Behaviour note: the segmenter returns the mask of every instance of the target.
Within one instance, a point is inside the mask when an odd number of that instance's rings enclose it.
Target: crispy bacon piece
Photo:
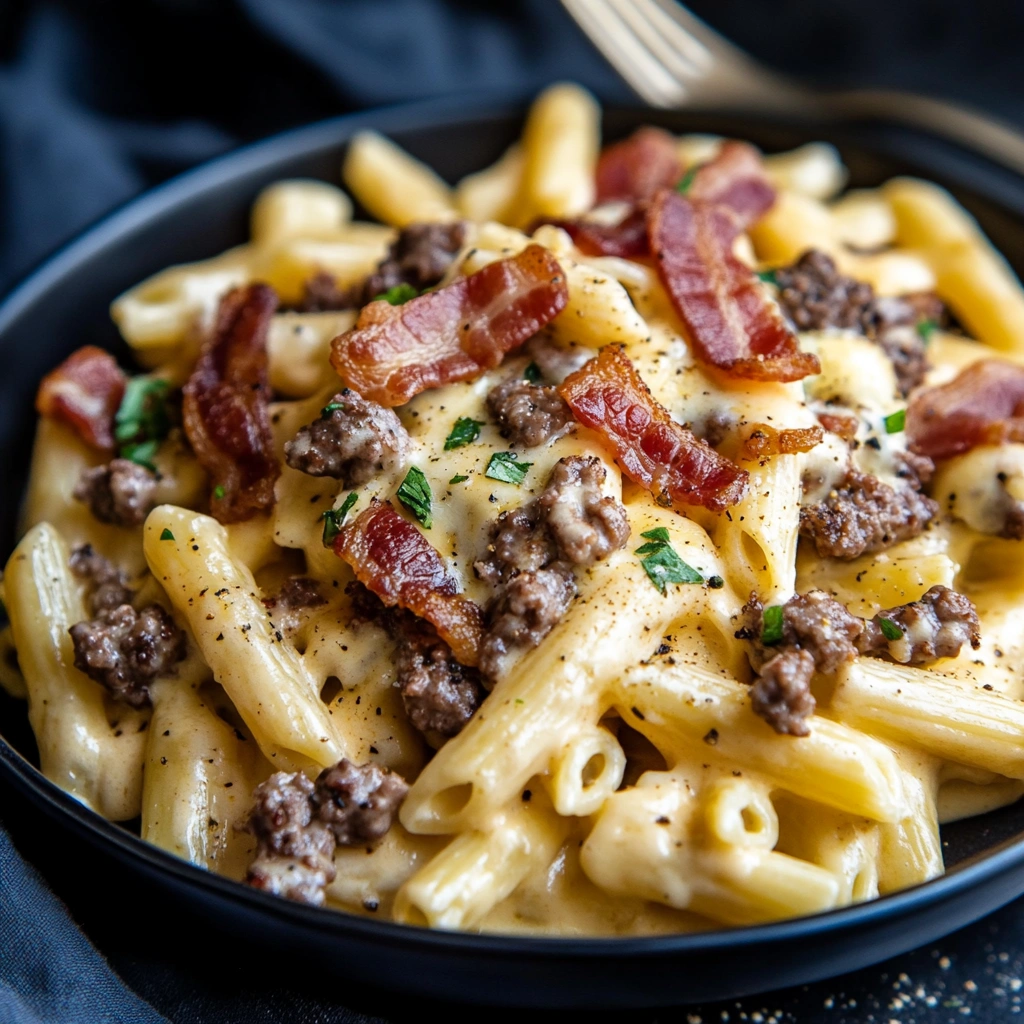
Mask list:
[[[743,443],[743,451],[747,458],[753,459],[768,458],[775,455],[808,452],[823,440],[824,433],[821,426],[784,429],[780,431],[765,423],[756,423]]]
[[[201,465],[209,474],[211,489],[210,505],[213,516],[225,523],[240,521],[274,505],[274,485],[281,469],[274,454],[267,407],[268,389],[267,331],[278,302],[274,290],[264,283],[231,290],[222,298],[213,332],[204,343],[199,359],[183,391],[183,419],[185,431]]]
[[[649,255],[649,246],[647,232],[646,211],[644,207],[637,207],[616,224],[606,225],[582,219],[570,220],[553,220],[538,222],[552,224],[565,230],[570,236],[575,246],[582,254],[592,256],[615,256],[638,260]]]
[[[969,365],[952,381],[944,385],[923,389],[914,394],[907,409],[905,425],[908,445],[913,452],[938,460],[961,454],[977,446],[1024,441],[1024,367],[998,359],[985,359]]]
[[[598,161],[596,171],[597,204],[619,199],[638,203],[649,200],[662,188],[672,188],[678,183],[683,171],[675,140],[669,133],[661,129],[647,126],[637,130],[627,138],[603,148]]]
[[[821,371],[816,355],[801,352],[778,309],[765,294],[752,270],[736,259],[732,249],[738,228],[726,208],[691,201],[678,193],[665,190],[655,200],[648,211],[648,231],[659,274],[687,331],[694,354],[702,361],[736,377],[766,381],[793,381]]]
[[[823,411],[816,414],[819,421],[824,429],[839,436],[844,440],[850,441],[855,438],[859,425],[859,421],[856,415]]]
[[[748,474],[672,419],[666,409],[657,402],[620,346],[610,345],[603,348],[597,357],[566,378],[558,389],[580,423],[597,431],[610,447],[622,471],[634,481],[652,491],[660,505],[700,505],[718,512],[740,501],[746,490]]]
[[[368,399],[388,407],[401,405],[422,391],[455,382],[472,380],[501,363],[504,357],[551,321],[567,305],[568,289],[562,268],[548,251],[539,245],[529,245],[518,255],[489,264],[475,273],[395,307],[382,300],[364,306],[355,327],[333,340],[331,362],[346,384]]]
[[[733,215],[738,231],[744,230],[758,219],[774,204],[776,193],[765,172],[760,153],[748,143],[731,140],[724,143],[715,157],[698,168],[690,186],[686,191],[686,197],[694,202],[724,207]]]
[[[449,574],[439,554],[420,531],[396,512],[390,503],[374,499],[368,508],[340,532],[334,543],[334,552],[352,567],[358,580],[390,607],[399,606],[430,622],[463,665],[477,666],[483,632],[483,613],[476,603],[459,593],[457,581]]]
[[[41,380],[36,399],[36,409],[39,414],[65,423],[72,427],[82,440],[93,447],[108,452],[113,450],[115,442],[113,432],[114,418],[123,396],[127,378],[111,354],[95,346],[84,346],[73,353]]]

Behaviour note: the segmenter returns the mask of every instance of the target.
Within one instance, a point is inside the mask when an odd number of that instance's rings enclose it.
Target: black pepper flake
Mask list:
[[[703,738],[703,741],[713,746],[718,744],[719,734],[716,728],[712,728]]]
[[[195,544],[194,543],[191,547],[193,551],[197,551],[199,550],[199,546]]]
[[[662,825],[666,825],[670,824],[670,820],[668,817],[661,815],[656,820],[656,824]]]
[[[522,802],[529,802],[532,798],[532,790],[527,789],[522,792]]]
[[[376,912],[379,907],[379,902],[374,899],[367,899],[363,901],[363,908],[369,912]]]
[[[639,719],[642,721],[646,719],[643,713],[635,706],[631,708],[631,712]]]
[[[984,684],[983,687],[984,690],[991,691],[993,690],[993,686],[990,684]]]
[[[664,655],[670,652],[671,648],[668,644],[663,643],[656,649],[655,654],[659,656]]]
[[[369,752],[372,754],[378,754],[379,752],[377,748],[376,747],[371,745],[369,748]]]
[[[382,715],[382,711],[381,707],[377,707],[375,711],[376,716],[380,716]]]
[[[216,641],[223,641],[224,637],[224,635],[221,631],[216,638]]]
[[[278,642],[283,642],[283,636],[280,630],[276,630],[274,635]]]
[[[167,758],[165,757],[161,757],[159,762],[163,765],[167,765]]]

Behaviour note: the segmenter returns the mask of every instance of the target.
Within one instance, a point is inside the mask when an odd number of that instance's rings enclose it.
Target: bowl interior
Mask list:
[[[6,558],[15,543],[17,508],[25,484],[34,426],[33,396],[40,377],[76,347],[90,343],[113,350],[127,364],[128,352],[108,316],[109,302],[123,290],[170,264],[208,257],[246,239],[249,208],[260,188],[286,177],[311,177],[337,183],[345,141],[355,129],[371,123],[452,181],[495,160],[519,132],[521,112],[467,107],[462,102],[402,108],[315,125],[244,150],[177,179],[120,210],[47,262],[0,307],[0,353],[8,369],[0,377],[0,484],[7,499],[0,504],[0,556]],[[949,187],[976,217],[1019,274],[1024,271],[1024,182],[977,156],[913,133],[863,125],[832,126],[727,115],[618,109],[606,112],[606,137],[612,140],[642,123],[656,123],[675,131],[712,132],[749,139],[769,151],[783,150],[820,138],[837,144],[850,171],[851,186],[873,186],[896,174],[919,174]],[[1024,837],[1024,803],[942,829],[948,869],[966,866]],[[37,754],[22,704],[0,695],[0,739],[33,763]],[[32,771],[18,758],[0,756],[0,767],[26,776]]]

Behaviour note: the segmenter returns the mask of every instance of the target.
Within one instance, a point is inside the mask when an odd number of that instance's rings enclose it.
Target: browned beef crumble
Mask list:
[[[843,482],[820,503],[800,509],[800,535],[813,541],[819,556],[851,560],[863,554],[879,551],[920,534],[940,509],[937,503],[911,486],[895,489],[872,475],[862,473],[851,468]]]
[[[473,565],[478,576],[499,588],[487,609],[488,631],[482,644],[481,667],[485,679],[493,680],[502,672],[514,648],[536,647],[562,617],[576,593],[573,567],[588,567],[625,545],[631,530],[623,506],[600,491],[607,472],[598,458],[573,456],[561,459],[553,468],[544,491],[533,502],[500,515],[492,526],[487,556]]]
[[[297,308],[301,311],[314,312],[361,307],[392,288],[402,284],[408,284],[420,291],[436,284],[441,280],[465,241],[467,225],[463,222],[412,224],[401,230],[385,258],[364,282],[350,288],[340,288],[330,275],[318,274],[306,283],[304,298]]]
[[[301,430],[284,447],[286,461],[290,467],[312,476],[340,479],[344,487],[353,487],[366,482],[381,472],[393,472],[400,468],[411,444],[408,434],[395,412],[366,399],[349,389],[345,389],[333,397],[325,408],[337,406]]]
[[[333,859],[336,842],[333,833],[318,817],[313,804],[314,785],[304,774],[279,772],[255,788],[253,806],[245,828],[257,838],[257,852],[245,880],[249,885],[272,894],[315,905],[324,905],[326,887],[336,876]]]
[[[754,713],[763,718],[777,733],[804,737],[810,733],[806,720],[814,714],[816,703],[809,689],[814,670],[814,660],[808,651],[796,648],[786,648],[763,665],[760,674],[751,686],[751,705]]]
[[[531,383],[525,380],[515,378],[496,385],[487,396],[487,408],[498,424],[502,435],[514,446],[535,447],[546,444],[570,431],[575,424],[571,410],[554,387]]]
[[[481,647],[480,668],[486,678],[495,679],[501,674],[511,650],[517,647],[534,648],[562,618],[577,590],[571,567],[561,562],[555,562],[544,568],[520,573],[507,582],[488,610],[489,628]]]
[[[426,736],[449,738],[458,734],[471,718],[486,696],[476,669],[464,666],[456,660],[449,646],[440,638],[429,624],[408,614],[404,626],[397,629],[398,643],[396,658],[399,689],[407,716],[414,727]]]
[[[374,763],[356,765],[343,758],[338,764],[323,771],[316,781],[313,802],[319,819],[331,830],[338,845],[349,846],[371,843],[383,837],[390,829],[398,810],[410,787],[400,775]]]
[[[131,603],[133,592],[128,585],[128,576],[124,571],[94,550],[90,543],[76,547],[72,552],[69,561],[69,568],[76,577],[86,582],[89,589],[90,610],[93,615]]]
[[[319,592],[319,585],[316,580],[302,576],[292,576],[284,582],[277,594],[263,600],[263,604],[269,609],[275,626],[287,633],[293,632],[301,626],[309,609],[326,605],[328,600]]]
[[[95,619],[74,624],[69,631],[73,641],[75,666],[108,690],[113,698],[135,708],[150,705],[149,685],[155,678],[172,674],[177,663],[186,657],[187,645],[185,634],[161,606],[154,603],[137,612],[130,604],[123,604],[115,608],[102,611]]]
[[[83,470],[73,492],[74,498],[86,504],[95,518],[103,522],[124,526],[140,525],[155,505],[154,497],[158,482],[156,475],[144,467],[127,459],[115,458],[108,464]]]
[[[314,785],[303,773],[277,773],[255,788],[253,807],[243,828],[257,838],[257,851],[245,880],[250,886],[298,901],[321,906],[325,900],[325,888],[336,876],[333,858],[336,847],[371,843],[386,835],[409,788],[403,777],[372,763],[358,765],[344,759],[321,772]]]
[[[901,393],[905,396],[923,380],[928,367],[924,339],[916,328],[921,321],[931,321],[944,326],[948,321],[948,312],[939,298],[931,293],[894,297],[878,297],[870,284],[856,281],[840,273],[831,257],[819,250],[808,250],[791,266],[778,269],[775,274],[782,310],[797,329],[802,331],[838,328],[855,331],[876,342],[892,361]]]
[[[879,612],[866,625],[865,631],[857,642],[861,653],[877,656],[887,656],[900,663],[916,665],[928,663],[939,658],[956,657],[966,642],[976,649],[980,646],[980,622],[974,605],[967,597],[941,585],[931,587],[918,601]],[[897,640],[889,640],[883,635],[881,623],[883,619],[897,626],[904,636]]]

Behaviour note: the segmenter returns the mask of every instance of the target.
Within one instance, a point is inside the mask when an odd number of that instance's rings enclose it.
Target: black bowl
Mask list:
[[[0,780],[26,797],[30,815],[69,846],[85,843],[115,868],[119,887],[130,886],[134,900],[119,894],[118,906],[141,905],[146,893],[162,892],[164,909],[177,903],[210,923],[274,950],[286,949],[334,975],[442,998],[527,1006],[641,1006],[716,999],[802,983],[868,965],[947,934],[1024,893],[1024,806],[1011,807],[943,829],[948,874],[939,879],[867,904],[779,924],[690,935],[619,939],[551,939],[450,933],[406,927],[290,903],[194,868],[94,815],[43,778],[33,766],[34,748],[21,704],[0,700]],[[0,527],[5,556],[15,539],[16,496],[23,492],[34,419],[32,399],[39,378],[73,349],[90,342],[127,354],[107,314],[108,303],[121,291],[169,264],[210,256],[244,240],[251,201],[262,187],[278,178],[300,176],[336,181],[346,140],[359,128],[375,126],[452,180],[495,159],[520,130],[522,111],[457,101],[414,105],[343,118],[300,129],[229,155],[156,189],[107,218],[42,265],[0,307],[0,353],[8,369],[0,379],[0,442],[3,494]],[[618,109],[605,113],[606,137],[618,137],[640,123],[657,123],[676,131],[713,131],[752,140],[771,152],[822,137],[839,145],[857,186],[874,185],[895,174],[916,173],[941,182],[956,193],[1019,272],[1024,268],[1024,180],[980,157],[922,134],[875,124],[828,125],[722,115]]]

